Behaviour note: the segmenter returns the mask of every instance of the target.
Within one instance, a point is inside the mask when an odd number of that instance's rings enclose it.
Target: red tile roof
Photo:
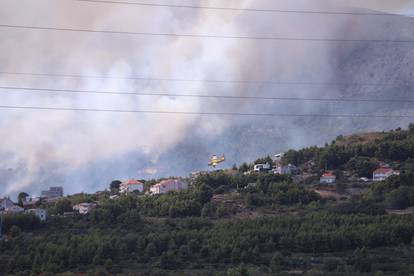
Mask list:
[[[169,180],[164,180],[159,183],[159,185],[165,186],[176,185],[174,184],[178,181],[174,179],[167,179]]]
[[[393,169],[392,168],[388,168],[382,167],[383,168],[379,168],[374,171],[374,174],[383,174],[392,173],[393,171]]]
[[[327,172],[323,174],[322,177],[335,177],[335,175],[334,174],[330,172]]]
[[[128,180],[126,184],[129,185],[138,185],[142,184],[142,185],[144,184],[136,180],[130,179],[132,180]]]

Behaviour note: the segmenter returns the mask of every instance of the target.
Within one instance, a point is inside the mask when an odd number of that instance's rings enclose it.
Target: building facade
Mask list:
[[[293,174],[297,172],[298,170],[299,169],[295,166],[291,164],[290,164],[286,166],[280,166],[276,167],[273,171],[275,174]]]
[[[383,181],[387,179],[389,177],[393,175],[399,175],[399,171],[396,171],[391,168],[387,167],[383,167],[376,169],[373,173],[373,181]]]
[[[98,205],[95,203],[79,203],[73,207],[73,210],[78,212],[78,213],[83,215],[87,214]]]
[[[267,163],[265,164],[258,164],[254,165],[254,172],[270,171],[272,168],[271,164]]]
[[[333,173],[329,172],[327,172],[323,174],[320,179],[320,183],[323,184],[332,184],[336,182],[336,177]]]
[[[163,194],[167,193],[171,191],[177,191],[185,189],[188,189],[188,184],[179,180],[174,179],[170,179],[168,180],[164,180],[157,184],[152,186],[150,189],[151,194]]]
[[[130,179],[132,180],[125,181],[121,183],[120,188],[120,193],[125,193],[134,192],[136,191],[142,193],[144,190],[144,184],[136,180]]]
[[[10,200],[11,199],[4,197],[6,198],[0,198],[0,210],[4,210],[13,206],[14,206],[14,202]]]
[[[50,187],[49,190],[42,191],[41,193],[41,197],[44,198],[58,198],[63,197],[63,187]]]
[[[29,209],[25,211],[25,212],[29,214],[33,214],[37,217],[42,221],[46,221],[47,219],[47,214],[46,210],[38,208],[39,209]]]

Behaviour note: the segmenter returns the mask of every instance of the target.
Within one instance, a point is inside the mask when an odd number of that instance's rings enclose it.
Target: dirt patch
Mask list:
[[[385,134],[380,132],[371,132],[373,133],[368,133],[356,134],[348,136],[344,136],[341,140],[336,141],[337,145],[343,145],[362,144],[366,144],[370,142],[374,142],[375,140],[383,138]]]
[[[392,209],[388,209],[385,211],[389,214],[403,215],[407,215],[414,214],[414,207],[410,207],[410,208],[400,210]]]
[[[337,200],[344,199],[342,198],[347,198],[347,199],[351,197],[349,194],[345,193],[340,193],[335,191],[329,190],[323,190],[315,189],[314,191],[319,194],[322,198],[334,198]]]

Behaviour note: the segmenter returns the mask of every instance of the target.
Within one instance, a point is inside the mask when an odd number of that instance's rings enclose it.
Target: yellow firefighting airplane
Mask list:
[[[210,157],[210,163],[209,161],[208,166],[210,166],[214,168],[219,164],[225,161],[225,158],[224,153],[219,159],[216,155],[212,155],[211,159]]]

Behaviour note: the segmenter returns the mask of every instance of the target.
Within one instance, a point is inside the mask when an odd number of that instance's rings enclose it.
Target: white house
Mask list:
[[[97,204],[95,203],[80,203],[76,205],[73,208],[74,211],[78,211],[80,215],[81,214],[88,214],[91,210],[97,206]]]
[[[130,179],[132,180],[125,181],[121,183],[120,188],[120,193],[127,193],[137,191],[142,193],[144,190],[144,184],[136,180]]]
[[[185,189],[188,189],[188,184],[179,180],[175,179],[167,179],[169,180],[164,180],[157,184],[153,185],[150,189],[151,194],[163,194],[167,193],[171,191],[177,191]]]
[[[272,168],[271,169],[271,164],[267,163],[265,164],[258,164],[254,165],[254,172],[270,171]]]
[[[272,171],[276,174],[292,174],[297,172],[298,170],[299,169],[295,166],[291,164],[286,165],[288,166],[279,166],[275,169]]]
[[[6,198],[0,198],[0,210],[4,210],[13,206],[14,206],[14,202],[10,200],[11,199],[4,197]]]
[[[400,172],[388,167],[383,167],[376,169],[373,173],[373,181],[383,181],[389,177],[393,175],[399,175],[400,173]]]
[[[336,182],[336,177],[333,173],[329,172],[327,172],[323,174],[320,179],[320,183],[323,184],[332,184]]]
[[[284,153],[279,153],[274,155],[273,156],[272,158],[273,162],[274,162],[278,164],[280,164],[282,160],[282,158],[284,155]]]
[[[25,211],[26,213],[33,214],[38,217],[41,221],[46,221],[47,217],[47,213],[46,210],[38,208],[39,209],[30,209]]]

